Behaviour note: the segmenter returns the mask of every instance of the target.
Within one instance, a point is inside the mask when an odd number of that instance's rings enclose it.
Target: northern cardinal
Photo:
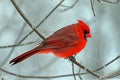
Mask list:
[[[33,55],[37,54],[41,54],[45,53],[46,54],[50,52],[52,52],[55,56],[63,58],[68,58],[72,56],[74,56],[79,52],[86,46],[87,38],[91,38],[90,29],[87,24],[80,20],[78,20],[78,23],[74,24],[64,27],[57,31],[52,35],[44,40],[40,45],[33,49],[27,52],[26,52],[10,61],[10,65],[11,64],[13,65],[18,63],[28,58]]]

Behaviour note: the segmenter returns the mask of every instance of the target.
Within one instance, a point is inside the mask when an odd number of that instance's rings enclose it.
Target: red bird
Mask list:
[[[26,52],[10,61],[10,65],[11,64],[13,65],[18,63],[22,61],[35,54],[41,54],[45,53],[46,54],[50,52],[52,52],[55,56],[63,58],[68,58],[72,56],[74,56],[79,52],[85,47],[87,42],[87,38],[91,38],[90,29],[87,24],[80,20],[78,20],[78,23],[70,25],[60,29],[60,30],[57,31],[52,35],[44,40],[40,45],[33,49],[27,52]]]

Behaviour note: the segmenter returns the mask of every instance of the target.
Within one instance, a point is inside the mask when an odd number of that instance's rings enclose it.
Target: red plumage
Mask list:
[[[12,62],[12,65],[16,64],[22,61],[35,54],[39,54],[52,52],[55,56],[63,58],[67,58],[71,56],[73,56],[77,54],[79,52],[85,47],[87,40],[87,38],[91,38],[90,30],[87,24],[86,25],[83,21],[79,20],[78,19],[78,23],[74,24],[64,27],[57,31],[52,35],[44,40],[40,45],[33,49],[29,51],[24,53],[21,55],[10,61],[11,64]]]

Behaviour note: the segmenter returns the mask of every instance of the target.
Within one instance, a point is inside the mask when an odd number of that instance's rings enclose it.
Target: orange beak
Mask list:
[[[88,34],[86,34],[87,39],[88,38],[92,38],[92,36],[89,32]]]

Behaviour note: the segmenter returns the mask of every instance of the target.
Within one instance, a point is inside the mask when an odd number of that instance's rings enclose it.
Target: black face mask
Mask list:
[[[84,38],[87,42],[87,36],[86,36],[89,32],[85,30],[84,31]]]

